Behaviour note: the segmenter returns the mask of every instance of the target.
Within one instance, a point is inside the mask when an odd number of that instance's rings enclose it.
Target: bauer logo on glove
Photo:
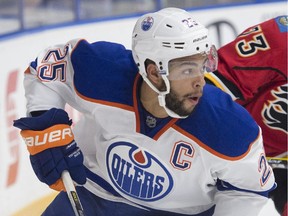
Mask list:
[[[48,148],[51,148],[59,146],[67,145],[67,143],[71,143],[74,139],[74,136],[71,129],[69,125],[61,124],[60,124],[48,128],[42,131],[24,130],[21,131],[21,136],[23,137],[29,151],[31,155],[34,155]]]
[[[61,179],[61,175],[64,170],[68,170],[73,180],[79,184],[84,184],[86,181],[86,175],[85,168],[83,165],[83,155],[77,144],[74,140],[74,136],[70,127],[72,123],[65,111],[61,109],[52,108],[41,115],[36,117],[31,117],[21,118],[14,121],[14,126],[21,129],[21,134],[27,146],[30,155],[30,159],[32,167],[39,180],[47,184],[51,188],[59,191],[65,189]]]

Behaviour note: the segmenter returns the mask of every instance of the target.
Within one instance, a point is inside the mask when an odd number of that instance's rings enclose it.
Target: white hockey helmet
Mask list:
[[[165,103],[165,95],[170,92],[170,83],[168,79],[169,73],[168,65],[170,60],[183,57],[190,56],[201,53],[212,53],[210,49],[213,49],[213,55],[216,55],[215,59],[217,59],[217,53],[214,46],[212,46],[208,36],[208,29],[192,18],[190,13],[184,10],[176,8],[166,8],[156,12],[146,14],[139,18],[134,28],[132,36],[132,51],[133,57],[145,82],[155,91],[159,94],[159,100],[160,106],[163,106],[167,110]],[[159,70],[159,73],[162,77],[166,85],[166,91],[161,92],[148,80],[144,62],[147,59],[154,61]],[[173,117],[180,117],[173,114],[168,110],[168,114]],[[215,60],[214,67],[217,67],[217,60]],[[213,68],[210,70],[214,70],[217,68]]]

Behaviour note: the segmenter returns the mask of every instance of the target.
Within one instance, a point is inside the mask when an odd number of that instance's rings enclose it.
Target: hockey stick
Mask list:
[[[84,216],[84,211],[78,195],[73,182],[69,173],[67,170],[64,170],[62,173],[62,179],[68,196],[72,207],[74,211],[75,215],[76,216]]]
[[[288,169],[288,163],[287,158],[279,158],[267,157],[268,164],[273,168],[275,168]]]

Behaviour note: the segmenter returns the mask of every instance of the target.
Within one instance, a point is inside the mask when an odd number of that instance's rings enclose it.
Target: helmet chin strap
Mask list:
[[[168,108],[166,106],[166,102],[165,98],[166,96],[170,91],[170,83],[167,77],[168,76],[162,75],[162,77],[166,86],[166,91],[159,91],[151,82],[147,77],[146,74],[141,74],[145,82],[157,93],[158,93],[158,101],[160,106],[163,107],[168,115],[173,118],[179,118],[183,119],[189,117],[187,116],[181,116],[177,114]]]
[[[166,112],[170,117],[175,118],[179,118],[183,119],[189,117],[187,116],[181,116],[177,114],[168,108],[166,106],[166,102],[165,100],[166,94],[161,94],[161,92],[158,96],[159,105],[164,108]]]

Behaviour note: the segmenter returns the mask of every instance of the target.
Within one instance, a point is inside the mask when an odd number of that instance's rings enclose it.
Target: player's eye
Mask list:
[[[194,69],[189,68],[191,69],[186,69],[182,71],[182,74],[185,75],[189,75],[193,74]]]

